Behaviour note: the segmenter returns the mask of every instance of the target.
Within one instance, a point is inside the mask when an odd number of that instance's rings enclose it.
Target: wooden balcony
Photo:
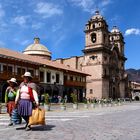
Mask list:
[[[17,73],[11,72],[0,72],[0,79],[6,81],[11,78],[13,77],[16,78],[17,81],[21,81],[24,79],[20,76],[22,75]],[[39,76],[34,76],[33,81],[35,82],[39,82]]]
[[[64,86],[78,86],[85,87],[86,86],[86,82],[73,81],[64,81]]]

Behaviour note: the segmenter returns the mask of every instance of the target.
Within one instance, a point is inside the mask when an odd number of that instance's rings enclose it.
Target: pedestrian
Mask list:
[[[65,103],[67,103],[68,98],[66,94],[64,97]]]
[[[15,102],[18,107],[18,112],[21,117],[26,121],[25,131],[26,129],[26,131],[31,130],[31,126],[29,124],[29,118],[32,114],[32,109],[39,106],[39,101],[37,92],[37,88],[36,84],[32,82],[32,78],[33,78],[30,72],[24,72],[26,73],[22,76],[24,80],[23,81],[20,85],[17,94]]]
[[[5,95],[5,101],[7,109],[7,113],[9,114],[10,118],[10,123],[7,125],[12,126],[13,124],[13,123],[11,118],[13,109],[15,108],[15,100],[17,92],[17,83],[15,78],[12,78],[9,80],[6,81],[10,84],[9,85],[6,90]]]

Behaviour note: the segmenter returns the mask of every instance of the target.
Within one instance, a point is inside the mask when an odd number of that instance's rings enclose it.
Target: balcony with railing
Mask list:
[[[65,81],[64,82],[64,86],[86,86],[86,82],[75,81],[67,80]]]
[[[24,79],[20,76],[23,76],[21,74],[14,72],[0,71],[0,79],[4,80],[4,81],[9,79],[13,77],[17,79],[17,81],[21,81]],[[33,79],[34,82],[39,82],[39,76],[34,76]]]

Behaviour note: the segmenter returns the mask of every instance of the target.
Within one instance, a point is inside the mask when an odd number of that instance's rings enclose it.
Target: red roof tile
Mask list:
[[[39,57],[28,55],[18,52],[14,51],[4,48],[0,48],[0,56],[12,58],[19,59],[23,61],[27,61],[31,63],[33,63],[38,65],[42,64],[40,65],[45,65],[50,67],[62,70],[65,70],[78,73],[85,75],[90,75],[86,73],[85,73],[82,71],[75,69],[69,67],[63,64],[58,63],[50,60],[43,59]]]

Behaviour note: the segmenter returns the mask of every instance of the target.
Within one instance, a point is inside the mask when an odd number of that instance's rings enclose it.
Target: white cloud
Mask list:
[[[43,25],[42,23],[35,23],[37,24],[32,24],[32,28],[36,30],[41,28]]]
[[[30,17],[28,16],[18,16],[14,18],[12,22],[13,23],[17,24],[21,26],[25,26],[27,22],[27,19]]]
[[[102,0],[101,5],[102,6],[104,7],[105,6],[109,5],[111,2],[111,0]]]
[[[62,8],[61,10],[60,7],[57,5],[50,3],[44,2],[40,2],[38,3],[37,4],[36,9],[34,11],[39,14],[43,16],[43,18],[47,18],[51,17],[55,15],[59,15],[63,14]]]
[[[76,6],[77,6],[81,7],[84,11],[90,12],[94,3],[94,0],[70,0],[70,2],[71,2]]]
[[[69,2],[70,2],[74,5],[82,8],[84,10],[82,11],[90,12],[92,15],[94,11],[95,13],[95,10],[99,9],[97,8],[101,9],[102,12],[108,4],[109,5],[111,2],[111,0],[100,0],[102,1],[94,0],[69,0]]]
[[[126,36],[131,35],[140,35],[140,29],[134,28],[129,28],[131,29],[127,29],[125,32],[125,34]]]

